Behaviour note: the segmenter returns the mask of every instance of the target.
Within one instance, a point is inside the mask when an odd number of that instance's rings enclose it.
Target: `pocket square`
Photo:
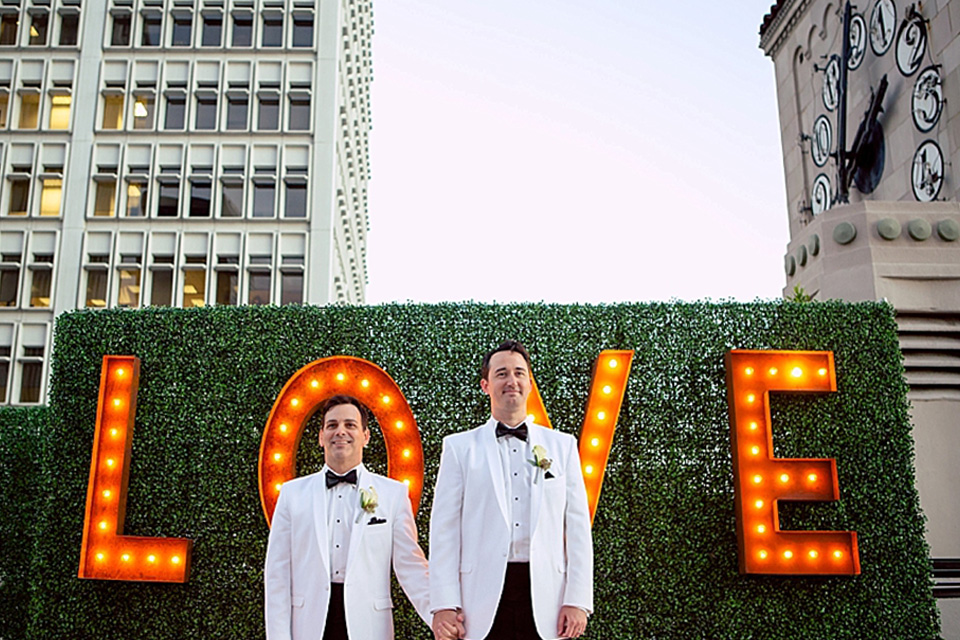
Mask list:
[[[387,520],[383,518],[379,518],[373,517],[368,521],[367,525],[374,525],[383,524],[387,522]]]
[[[556,477],[549,471],[547,471],[544,476],[544,478],[548,480],[550,479],[554,479]]]

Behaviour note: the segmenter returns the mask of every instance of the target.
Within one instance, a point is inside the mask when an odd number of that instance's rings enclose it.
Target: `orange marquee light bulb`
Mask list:
[[[760,475],[754,475],[752,479],[755,484],[760,484],[762,481],[762,476]]]
[[[115,460],[112,458],[108,458],[105,462],[108,467],[113,467],[115,464]]]
[[[299,405],[299,399],[295,398],[292,398],[290,402],[291,406],[296,407]]]
[[[606,413],[603,411],[599,411],[596,416],[598,420],[603,421],[606,417]]]
[[[802,377],[803,373],[803,370],[799,367],[794,367],[791,371],[791,375],[796,378]]]
[[[591,441],[591,445],[595,447],[599,446],[600,445],[600,441],[599,438],[592,438]]]
[[[120,407],[121,405],[121,401],[119,398],[115,398],[113,401],[113,405],[116,407]]]
[[[751,403],[755,402],[756,398],[755,394],[748,394],[746,397],[746,402]]]
[[[758,552],[758,556],[761,560],[765,560],[768,556],[768,552],[766,550],[762,550]]]
[[[828,372],[826,368],[821,368],[818,370],[818,374],[823,377],[824,376],[826,376]]]
[[[407,486],[409,488],[411,484],[411,480],[409,479],[404,479],[403,482],[403,484]]]
[[[361,386],[365,388],[369,387],[369,380],[365,379],[364,379],[362,380],[361,381]]]
[[[319,381],[315,379],[311,380],[310,384],[312,388],[318,388],[320,385]]]
[[[388,404],[391,402],[391,398],[390,397],[385,395],[384,397],[383,395],[382,401],[384,404]]]
[[[817,479],[817,475],[814,473],[812,473],[808,475],[807,478],[810,482],[815,482]]]
[[[811,550],[808,552],[808,556],[812,559],[816,559],[819,555],[817,551],[815,550]]]
[[[288,425],[284,423],[279,426],[279,428],[282,433],[286,433],[288,430]]]
[[[403,429],[404,424],[403,423],[401,420],[397,420],[395,424],[395,427],[398,429]]]
[[[118,368],[116,371],[116,375],[119,377],[123,377],[125,372],[123,368]]]
[[[754,421],[749,424],[750,430],[754,431],[758,429],[758,423]]]
[[[778,373],[778,369],[775,367],[771,367],[768,372],[769,372],[769,375],[773,376],[777,374]]]
[[[106,530],[108,526],[108,523],[105,521],[101,521],[98,526],[102,530]]]
[[[411,456],[411,452],[410,449],[404,449],[402,455],[404,456],[402,457],[408,458]]]
[[[592,475],[594,470],[594,466],[587,464],[584,468],[586,475]]]
[[[833,557],[836,559],[841,559],[843,556],[843,552],[839,550],[837,550],[833,552]]]
[[[790,560],[788,559],[792,559],[794,553],[790,550],[786,550],[783,554],[784,558]]]
[[[102,493],[103,497],[108,499],[110,498],[112,494],[110,490],[104,490]]]
[[[171,559],[171,563],[176,565],[180,564],[181,560],[181,558],[180,557],[175,555]]]
[[[283,483],[276,483],[274,486],[275,490],[278,492],[281,490],[282,484]]]
[[[618,366],[618,362],[615,358],[611,358],[608,362],[608,366],[611,368],[615,368]]]
[[[612,387],[609,385],[605,385],[602,389],[603,394],[608,395],[612,393]]]
[[[342,373],[338,373],[340,374],[337,374],[336,378],[339,382],[343,382],[345,379],[345,375]]]
[[[119,432],[116,428],[112,428],[110,431],[110,435],[113,437],[116,437],[119,433]]]
[[[765,525],[761,525],[763,524],[757,526],[757,532],[761,534],[765,533],[766,532],[766,528]]]
[[[754,455],[758,455],[760,452],[760,448],[757,446],[753,446],[751,449],[751,454]]]
[[[790,478],[788,474],[782,474],[779,476],[779,480],[783,483],[784,483],[788,482]]]
[[[282,458],[282,454],[278,452],[279,453],[274,453],[273,458],[275,461],[279,462]]]
[[[147,559],[149,563],[154,563],[156,560],[156,556],[152,554],[150,555],[149,555]]]
[[[749,376],[753,375],[754,371],[754,367],[746,367],[744,370],[745,375]]]
[[[755,503],[755,507],[758,509],[763,508],[764,504],[764,501],[762,500],[757,500]]]
[[[98,553],[97,552],[96,557],[97,560],[102,562],[104,560],[105,556],[103,553]]]
[[[125,562],[129,562],[131,558],[131,557],[129,554],[125,553],[123,555],[122,553],[121,559]]]

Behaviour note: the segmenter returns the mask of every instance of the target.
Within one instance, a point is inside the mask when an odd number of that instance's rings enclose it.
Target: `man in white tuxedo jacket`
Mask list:
[[[580,637],[593,606],[593,553],[589,512],[575,437],[527,422],[526,403],[532,387],[529,356],[522,344],[509,340],[485,356],[481,372],[481,387],[490,397],[492,418],[479,428],[445,437],[431,516],[430,539],[430,608],[436,637],[451,637],[446,631],[456,624],[456,616],[461,614],[465,627],[460,636],[472,640],[531,640]]]
[[[419,614],[429,625],[428,564],[418,542],[408,491],[403,484],[371,472],[362,465],[362,452],[370,437],[365,406],[350,396],[334,396],[324,405],[320,440],[326,462],[322,471],[284,483],[274,513],[265,562],[265,606],[267,640],[390,640],[394,639],[390,573],[391,561],[399,582]]]

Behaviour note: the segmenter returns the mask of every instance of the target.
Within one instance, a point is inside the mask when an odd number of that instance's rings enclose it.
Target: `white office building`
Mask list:
[[[0,0],[0,405],[44,404],[53,322],[60,313],[78,308],[363,302],[365,291],[372,15],[370,0]]]

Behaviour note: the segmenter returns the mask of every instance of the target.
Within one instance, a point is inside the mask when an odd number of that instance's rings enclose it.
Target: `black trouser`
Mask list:
[[[341,583],[331,583],[331,591],[328,609],[324,631],[323,640],[348,640],[348,636],[345,617],[344,600],[344,585]]]
[[[491,630],[487,636],[487,640],[542,640],[536,629],[532,608],[530,574],[529,563],[508,563],[503,591]]]

